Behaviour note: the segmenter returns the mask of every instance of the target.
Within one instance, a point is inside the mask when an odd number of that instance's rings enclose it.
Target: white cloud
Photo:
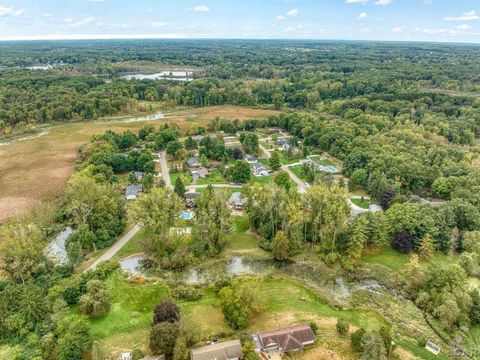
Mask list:
[[[167,26],[167,23],[165,22],[152,22],[149,24],[153,27],[163,27]]]
[[[401,33],[405,32],[406,28],[405,26],[398,26],[393,28],[392,27],[391,32],[396,33]]]
[[[377,0],[375,4],[377,5],[384,6],[388,5],[392,3],[392,0]]]
[[[361,12],[359,15],[358,13],[357,20],[362,20],[366,18],[367,18],[368,14],[365,12]]]
[[[285,18],[285,16],[281,15],[279,15],[276,17],[276,21],[283,21]]]
[[[298,15],[299,13],[299,9],[293,9],[289,11],[286,14],[286,16],[291,16],[293,17]]]
[[[71,27],[79,27],[86,26],[92,24],[96,21],[96,18],[92,16],[89,16],[77,21],[70,21],[68,22]]]
[[[24,11],[24,9],[17,9],[12,7],[8,7],[0,6],[0,16],[19,16],[23,15]]]
[[[460,24],[462,25],[458,25],[456,28],[456,29],[461,30],[467,30],[472,28],[472,26],[465,24]]]
[[[199,13],[205,13],[210,12],[210,8],[206,5],[200,5],[189,9],[188,10]]]
[[[449,21],[463,21],[480,20],[480,16],[475,13],[477,12],[473,10],[468,12],[463,13],[459,16],[448,16],[444,18],[444,20]]]
[[[345,3],[348,4],[366,4],[370,1],[368,0],[346,0]]]
[[[289,33],[294,32],[298,30],[303,30],[304,28],[304,26],[302,25],[296,25],[298,26],[293,26],[285,28],[283,31],[285,33]]]
[[[186,36],[182,34],[52,34],[48,35],[36,35],[14,36],[4,36],[0,35],[0,41],[15,41],[38,40],[73,40],[96,39],[106,40],[111,39],[171,39],[186,38]]]

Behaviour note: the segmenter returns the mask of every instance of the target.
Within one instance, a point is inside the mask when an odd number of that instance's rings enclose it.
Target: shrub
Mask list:
[[[179,285],[173,289],[172,294],[176,299],[190,301],[199,300],[204,294],[203,290],[201,288],[193,286],[189,286]]]
[[[180,310],[177,305],[170,300],[164,300],[163,302],[157,305],[154,312],[153,323],[154,326],[160,323],[165,322],[173,323],[180,320]]]
[[[351,340],[351,344],[355,351],[361,353],[363,349],[363,337],[365,336],[366,332],[363,328],[360,328],[352,334],[350,338]]]
[[[318,329],[318,325],[314,322],[310,322],[310,325],[309,325],[312,331],[315,335],[317,335]]]
[[[131,353],[132,360],[140,360],[144,358],[144,356],[143,352],[139,349],[133,349]]]
[[[167,360],[172,358],[178,335],[178,325],[175,323],[165,322],[160,323],[152,327],[150,335],[150,340],[149,345],[154,354],[164,354]]]
[[[337,319],[336,328],[337,332],[341,335],[345,335],[348,333],[349,329],[349,323],[342,319]]]
[[[87,284],[87,292],[81,296],[78,303],[79,307],[80,313],[86,315],[93,317],[98,317],[104,315],[109,311],[110,307],[110,296],[106,287],[101,281],[97,280],[90,280]]]

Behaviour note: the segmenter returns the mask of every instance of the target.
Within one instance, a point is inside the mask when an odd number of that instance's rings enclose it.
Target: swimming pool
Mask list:
[[[193,213],[188,211],[183,211],[179,214],[179,218],[186,220],[192,220],[193,218]]]

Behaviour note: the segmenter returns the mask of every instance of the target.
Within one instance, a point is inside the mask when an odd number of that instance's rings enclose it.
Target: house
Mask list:
[[[191,167],[197,167],[199,166],[199,162],[197,158],[193,157],[190,157],[187,161],[188,166]]]
[[[64,266],[68,264],[68,257],[66,247],[66,242],[71,235],[72,235],[73,231],[71,227],[67,227],[52,240],[47,246],[44,250],[44,255],[57,265]]]
[[[144,172],[136,171],[134,173],[135,178],[137,182],[141,182],[143,180],[144,176]]]
[[[295,325],[289,327],[256,334],[252,336],[257,352],[268,350],[278,350],[285,353],[301,351],[305,346],[313,344],[315,341],[315,336],[309,325]]]
[[[239,360],[243,357],[242,346],[240,340],[226,341],[228,342],[217,343],[205,346],[198,348],[192,349],[190,353],[191,357],[191,360]]]
[[[243,209],[247,203],[247,200],[242,197],[242,193],[238,192],[233,192],[229,200],[229,204],[233,209],[238,210],[243,210]]]
[[[246,154],[243,157],[243,158],[247,163],[251,164],[255,164],[259,161],[258,160],[256,157]]]
[[[125,196],[126,200],[135,200],[137,197],[139,192],[143,191],[143,186],[141,185],[128,185],[125,191]]]
[[[430,352],[436,355],[438,355],[440,353],[441,347],[436,344],[430,341],[427,341],[425,348]]]
[[[268,171],[263,164],[259,163],[254,163],[252,167],[253,172],[255,176],[266,176],[268,175]]]
[[[199,178],[206,178],[209,174],[209,173],[208,169],[204,167],[199,167],[197,173]]]
[[[195,202],[201,195],[200,193],[196,192],[187,192],[185,195],[186,206],[190,208],[194,206]]]

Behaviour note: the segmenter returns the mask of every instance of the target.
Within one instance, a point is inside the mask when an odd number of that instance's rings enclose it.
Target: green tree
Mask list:
[[[281,187],[288,191],[291,187],[290,177],[287,171],[281,171],[277,173],[274,178],[274,183],[280,187]]]
[[[269,167],[274,171],[278,171],[281,167],[280,153],[277,151],[273,151],[270,158],[269,159]]]
[[[174,187],[174,191],[181,199],[185,198],[185,196],[186,190],[183,182],[180,176],[176,179]]]
[[[99,317],[105,315],[110,309],[110,296],[106,287],[104,283],[99,280],[91,280],[86,284],[87,292],[80,297],[78,305],[79,305],[80,313],[92,317]]]
[[[387,360],[387,353],[382,339],[380,335],[376,332],[368,332],[363,336],[362,341],[362,353],[360,359],[363,360],[373,360],[371,359],[380,360]]]
[[[286,235],[285,235],[283,231],[278,231],[274,238],[273,238],[271,246],[272,252],[274,259],[280,261],[284,261],[288,259],[290,252],[290,242]]]
[[[157,324],[153,326],[150,333],[150,337],[149,346],[154,354],[161,354],[165,355],[166,360],[172,360],[179,332],[178,323],[163,322]]]
[[[430,261],[434,256],[434,248],[433,241],[430,235],[426,234],[422,239],[420,243],[420,246],[418,250],[419,255],[422,260]]]
[[[349,237],[347,247],[347,251],[350,258],[356,260],[360,259],[363,251],[365,247],[367,240],[368,231],[367,229],[368,225],[368,221],[365,215],[358,215],[350,225],[349,233]]]
[[[250,167],[248,163],[242,160],[237,160],[229,169],[228,173],[230,178],[232,182],[237,183],[245,183],[249,181],[252,175],[252,172]]]
[[[240,141],[242,145],[243,149],[245,153],[254,155],[258,154],[259,150],[259,140],[258,135],[249,133],[247,134],[243,134],[243,132],[240,136]]]
[[[350,326],[348,322],[344,320],[339,318],[338,320],[337,318],[336,328],[337,332],[342,336],[348,334],[349,328]]]

